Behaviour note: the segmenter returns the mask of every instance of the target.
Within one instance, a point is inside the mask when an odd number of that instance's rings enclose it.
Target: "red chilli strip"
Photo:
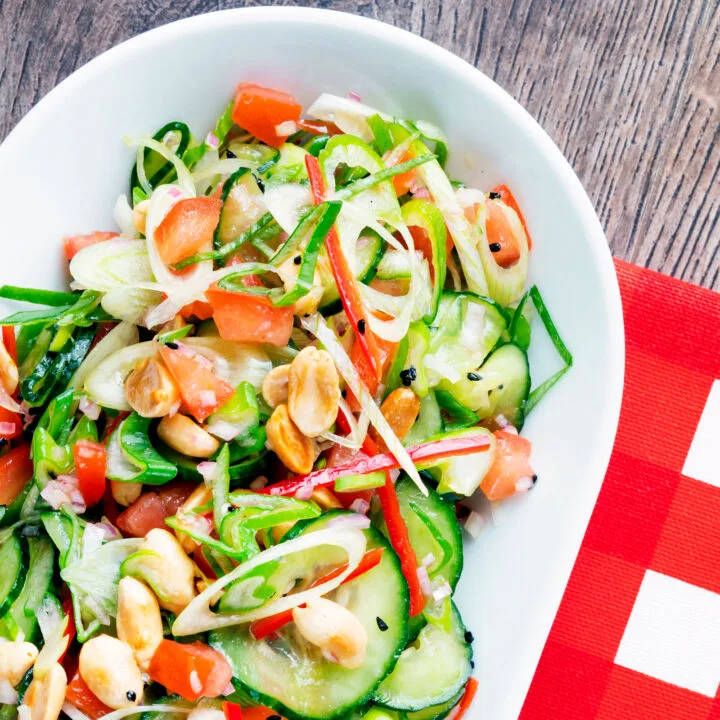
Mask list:
[[[364,474],[401,468],[398,462],[392,453],[383,453],[370,457],[362,458],[347,464],[324,468],[303,476],[296,476],[267,487],[259,491],[262,494],[289,496],[301,489],[321,487],[332,484],[337,478],[352,474]],[[484,435],[469,436],[449,438],[421,444],[406,449],[414,464],[430,462],[452,456],[457,456],[486,451],[490,446],[490,440]]]
[[[344,309],[365,357],[368,361],[372,372],[379,382],[382,376],[382,365],[378,346],[375,337],[368,326],[367,320],[363,316],[363,307],[358,283],[342,250],[335,226],[333,226],[326,237],[325,246],[328,258],[342,303]],[[324,177],[317,158],[309,153],[304,157],[313,194],[315,205],[320,205],[325,199],[327,191]]]
[[[15,363],[17,364],[18,359],[17,352],[17,347],[15,329],[13,326],[2,326],[2,341],[8,353]]]
[[[222,709],[226,720],[243,720],[243,715],[241,706],[235,703],[227,701],[222,701]]]
[[[461,720],[469,708],[476,694],[478,687],[478,680],[472,677],[467,682],[464,693],[457,706],[457,710],[452,720]]]
[[[252,623],[250,629],[255,639],[259,640],[277,631],[293,620],[292,609],[290,609],[256,621]],[[345,584],[364,574],[378,565],[382,561],[383,548],[375,548],[365,553],[358,565],[341,584]],[[326,575],[314,581],[310,586],[311,588],[330,581],[339,575],[347,569],[347,564],[337,568]]]

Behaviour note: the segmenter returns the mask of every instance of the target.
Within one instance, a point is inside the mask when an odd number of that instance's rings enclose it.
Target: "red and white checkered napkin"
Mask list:
[[[720,720],[720,419],[720,295],[617,260],[616,264],[624,310],[627,355],[624,396],[616,443],[595,510],[519,720]]]

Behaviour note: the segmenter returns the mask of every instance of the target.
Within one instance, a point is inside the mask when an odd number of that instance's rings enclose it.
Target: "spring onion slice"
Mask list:
[[[316,314],[301,321],[304,327],[314,334],[331,356],[340,373],[343,377],[371,422],[385,442],[388,449],[425,496],[428,492],[411,458],[363,384],[346,352],[332,331],[327,325],[324,318],[320,314]]]
[[[147,147],[153,150],[159,154],[172,164],[177,173],[178,179],[178,185],[191,197],[195,197],[195,186],[191,174],[181,159],[171,150],[165,145],[147,136],[138,136],[136,137],[126,137],[125,141],[128,146],[138,146],[139,157],[144,157],[143,147]],[[145,183],[142,188],[149,194],[153,191],[145,177]],[[142,169],[144,174],[143,162],[139,162],[138,167]],[[138,171],[138,179],[143,182]]]
[[[77,294],[31,288],[27,288],[9,285],[2,285],[0,288],[0,298],[55,307],[60,307],[74,304],[78,298]]]
[[[365,552],[367,541],[362,531],[352,528],[332,528],[310,533],[267,549],[220,578],[199,595],[193,599],[177,617],[172,626],[172,634],[180,637],[253,621],[291,609],[334,590],[357,568]],[[218,614],[211,611],[210,606],[216,602],[218,593],[228,585],[245,576],[257,567],[298,552],[323,545],[331,545],[344,549],[347,554],[347,564],[344,570],[331,579],[305,591],[281,597],[251,611]]]

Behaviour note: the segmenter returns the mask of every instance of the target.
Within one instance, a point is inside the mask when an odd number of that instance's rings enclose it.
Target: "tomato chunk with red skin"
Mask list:
[[[535,473],[529,461],[532,445],[529,440],[515,433],[499,430],[494,433],[497,442],[494,461],[481,483],[481,488],[489,500],[499,500],[513,495],[516,491],[516,483],[522,478],[535,478]]]
[[[159,349],[159,355],[178,387],[183,402],[191,414],[199,421],[203,421],[235,393],[233,388],[218,377],[198,359],[187,355],[180,351],[164,346]]]
[[[78,486],[87,506],[93,506],[101,500],[105,492],[106,454],[105,446],[101,443],[88,440],[79,440],[73,447],[73,455],[78,477]]]
[[[67,260],[71,260],[78,252],[88,246],[114,238],[119,236],[117,232],[109,232],[97,231],[92,233],[81,235],[70,236],[63,238],[64,249]]]
[[[240,83],[237,88],[232,116],[234,122],[266,144],[276,147],[280,146],[292,133],[277,133],[277,126],[285,122],[298,123],[302,108],[290,94],[275,89],[263,87],[252,83]]]
[[[498,195],[500,200],[516,212],[525,230],[528,241],[528,249],[532,249],[532,241],[526,222],[518,204],[512,192],[504,183],[495,187],[492,191],[492,195]]]
[[[230,683],[232,676],[232,670],[225,657],[215,650],[200,642],[184,644],[169,640],[162,640],[150,661],[149,674],[152,679],[165,687],[169,693],[177,693],[187,700],[194,701],[202,697],[217,697],[223,694]]]
[[[97,720],[112,712],[112,709],[103,703],[95,696],[77,671],[76,671],[69,684],[66,691],[65,700],[87,716],[91,720]]]
[[[8,440],[13,439],[21,435],[23,423],[20,415],[9,410],[3,407],[0,407],[0,425],[3,429],[0,432],[0,438],[4,438]],[[13,427],[12,431],[10,428],[11,424]]]
[[[507,219],[504,211],[496,201],[488,201],[487,206],[486,231],[488,244],[493,252],[493,258],[498,265],[504,268],[510,267],[520,259],[520,243]]]
[[[213,309],[213,316],[221,337],[226,340],[251,343],[265,343],[281,347],[287,346],[293,327],[293,307],[276,307],[267,298],[247,293],[230,292],[214,286],[206,290],[206,295]]]
[[[33,464],[30,458],[30,445],[24,444],[13,449],[0,459],[0,505],[9,505],[18,497],[33,475]]]
[[[202,250],[210,248],[215,230],[219,222],[223,202],[215,196],[182,199],[174,205],[156,229],[154,236],[159,255],[165,264],[176,263]]]
[[[173,482],[163,488],[159,493],[150,491],[143,494],[117,517],[116,525],[125,535],[135,537],[144,537],[151,529],[167,529],[165,522],[166,518],[175,514],[179,508],[198,485],[188,482]]]

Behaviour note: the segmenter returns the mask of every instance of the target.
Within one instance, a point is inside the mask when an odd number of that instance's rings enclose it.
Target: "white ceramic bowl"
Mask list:
[[[618,287],[604,235],[587,196],[562,154],[532,118],[496,84],[454,55],[418,37],[378,22],[333,12],[279,7],[232,10],[183,20],[139,36],[103,54],[62,82],[28,114],[0,147],[0,214],[4,224],[1,282],[62,288],[66,278],[60,250],[62,235],[113,228],[111,212],[118,194],[126,191],[133,154],[123,143],[123,136],[150,133],[167,121],[180,118],[203,136],[227,102],[237,81],[250,80],[288,90],[306,105],[321,92],[358,92],[368,104],[405,117],[431,120],[444,128],[451,140],[451,174],[485,190],[502,180],[513,189],[527,220],[534,242],[531,277],[538,285],[575,359],[575,367],[530,416],[525,432],[532,441],[539,481],[534,491],[495,510],[495,523],[475,542],[467,542],[463,577],[457,594],[460,608],[475,637],[475,662],[481,689],[469,717],[510,720],[518,715],[594,505],[609,458],[619,412],[623,377],[624,344]],[[533,376],[539,380],[559,364],[537,322],[531,358]]]

